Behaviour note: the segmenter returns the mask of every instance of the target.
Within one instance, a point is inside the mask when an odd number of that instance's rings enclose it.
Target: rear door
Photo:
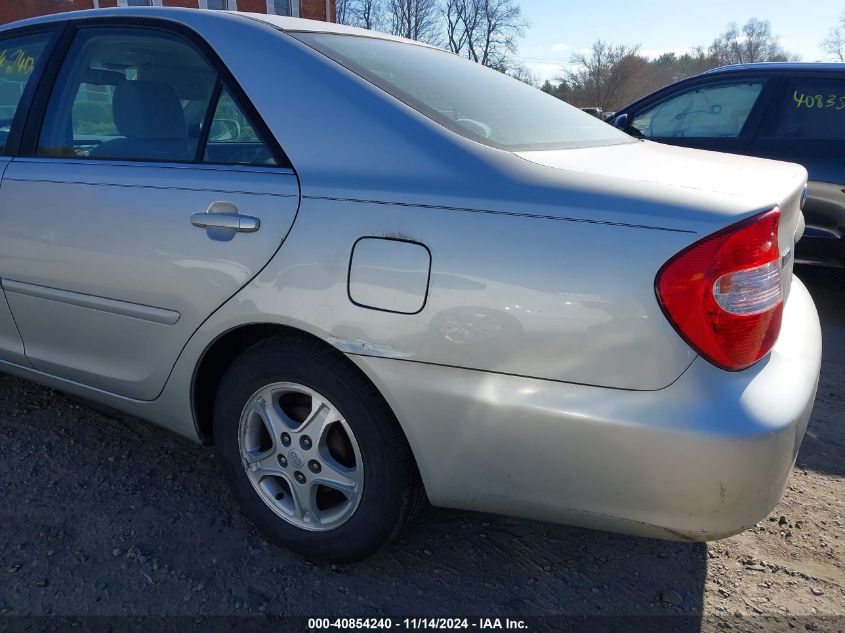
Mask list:
[[[27,29],[18,29],[0,36],[0,180],[5,172],[15,151],[38,78],[42,74],[51,46],[55,44],[57,24]],[[4,291],[0,288],[0,361],[26,365],[22,341],[12,316]],[[4,254],[0,250],[0,259]]]
[[[21,155],[8,165],[0,191],[0,275],[31,366],[47,373],[132,398],[148,400],[158,396],[182,347],[205,319],[260,271],[280,246],[295,217],[299,199],[298,181],[286,158],[228,72],[196,36],[159,21],[134,19],[131,23],[87,21],[66,36],[68,49],[40,89]]]
[[[768,80],[760,76],[712,77],[680,86],[637,108],[629,117],[626,131],[635,136],[664,143],[694,148],[741,154],[745,153],[760,121],[771,94]]]

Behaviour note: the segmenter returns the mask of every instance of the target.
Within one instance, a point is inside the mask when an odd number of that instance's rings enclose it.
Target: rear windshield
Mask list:
[[[467,138],[495,147],[512,151],[564,148],[623,143],[633,140],[608,124],[541,91],[496,71],[444,51],[418,45],[373,38],[329,33],[299,32],[292,35],[449,129]]]

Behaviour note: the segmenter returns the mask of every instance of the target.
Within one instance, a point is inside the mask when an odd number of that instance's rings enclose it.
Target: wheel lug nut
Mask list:
[[[320,463],[316,460],[310,460],[308,464],[310,470],[315,474],[320,472],[321,471],[321,467]]]
[[[279,454],[281,455],[278,455],[278,461],[280,465],[284,468],[287,467],[288,463],[287,458],[283,455]]]
[[[291,442],[291,438],[289,434],[285,432],[281,434],[281,441],[284,446],[290,446]]]
[[[308,450],[312,447],[312,441],[310,437],[306,435],[307,436],[303,436],[300,440],[300,444],[303,449]]]
[[[305,475],[301,472],[297,470],[294,474],[294,477],[297,482],[301,484],[305,483],[306,479]]]

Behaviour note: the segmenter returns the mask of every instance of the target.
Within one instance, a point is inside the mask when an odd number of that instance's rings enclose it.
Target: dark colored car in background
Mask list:
[[[634,136],[680,146],[774,159],[802,164],[809,172],[808,198],[804,209],[806,228],[796,254],[799,262],[845,267],[845,64],[803,63],[760,63],[721,67],[670,85],[618,111],[612,124]]]

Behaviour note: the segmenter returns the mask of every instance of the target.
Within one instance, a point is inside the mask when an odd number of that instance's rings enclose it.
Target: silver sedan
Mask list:
[[[0,29],[3,71],[0,75],[0,369],[119,409],[216,448],[225,477],[247,514],[274,540],[307,557],[340,562],[365,558],[396,535],[426,499],[435,505],[507,514],[670,539],[707,540],[740,532],[767,514],[781,497],[810,416],[819,373],[821,345],[818,317],[808,291],[792,274],[792,251],[803,230],[801,204],[807,173],[797,165],[669,147],[637,140],[529,86],[435,48],[385,35],[306,20],[195,10],[129,8],[80,12],[12,24]]]

